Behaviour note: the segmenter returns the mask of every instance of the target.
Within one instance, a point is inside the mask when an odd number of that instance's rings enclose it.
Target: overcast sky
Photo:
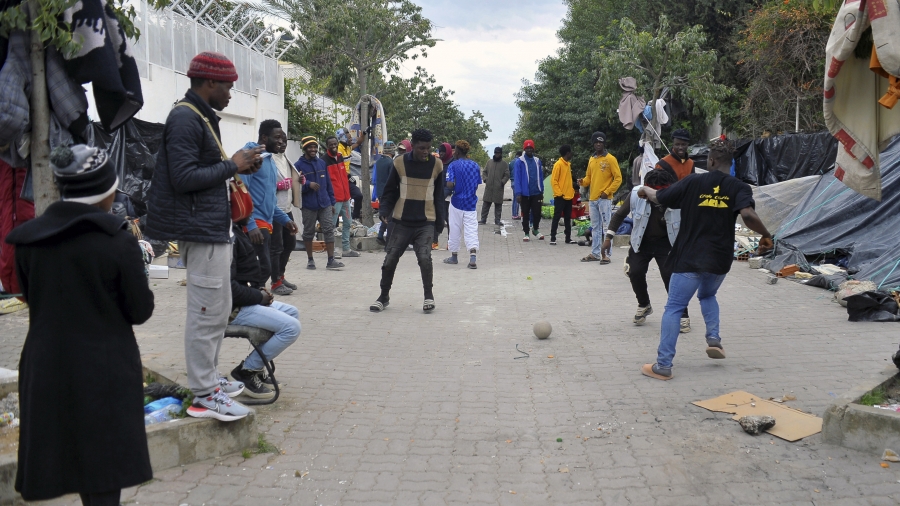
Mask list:
[[[556,52],[560,45],[555,35],[567,10],[561,0],[419,0],[424,15],[434,22],[433,36],[442,41],[429,51],[426,59],[405,62],[407,76],[420,64],[436,78],[438,84],[456,92],[453,98],[467,116],[474,110],[480,110],[485,116],[492,129],[483,145],[489,147],[507,142],[515,127],[518,115],[514,94],[520,89],[522,78],[533,79],[539,60]]]

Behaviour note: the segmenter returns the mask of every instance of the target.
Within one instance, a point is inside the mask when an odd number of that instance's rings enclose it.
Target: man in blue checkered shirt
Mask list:
[[[464,234],[465,244],[469,249],[470,257],[469,268],[476,269],[476,256],[479,245],[478,238],[478,225],[476,213],[476,208],[478,199],[476,193],[478,186],[482,184],[481,171],[479,165],[467,157],[471,146],[466,140],[460,140],[456,142],[456,160],[449,164],[446,173],[446,186],[453,191],[450,202],[449,213],[449,229],[448,248],[453,254],[443,261],[448,264],[458,264],[458,253],[460,245],[460,236]]]

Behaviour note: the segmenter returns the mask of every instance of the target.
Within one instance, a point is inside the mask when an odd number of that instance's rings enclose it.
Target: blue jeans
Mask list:
[[[343,202],[335,202],[335,227],[337,227],[338,220],[342,217],[343,219],[342,234],[342,251],[350,251],[350,235],[352,223],[351,219],[350,200]]]
[[[256,305],[242,307],[233,321],[232,325],[237,325],[260,328],[274,332],[273,336],[260,347],[268,360],[272,360],[281,354],[285,349],[296,341],[301,331],[301,325],[299,321],[299,311],[293,306],[276,301],[269,306]],[[256,371],[262,370],[264,365],[258,353],[254,350],[244,362],[244,369]]]
[[[592,231],[592,249],[591,254],[597,258],[601,258],[602,237],[605,235],[607,227],[611,218],[611,200],[607,199],[597,199],[589,202],[590,216]]]
[[[518,216],[519,212],[519,204],[515,197],[515,195],[512,200],[512,212],[511,216],[513,217]]]
[[[658,351],[657,365],[664,368],[670,368],[675,354],[676,343],[680,333],[680,320],[692,297],[697,294],[701,306],[701,310],[706,326],[706,338],[719,341],[719,306],[715,296],[726,276],[708,273],[672,273],[669,285],[668,298],[661,324],[661,336]]]

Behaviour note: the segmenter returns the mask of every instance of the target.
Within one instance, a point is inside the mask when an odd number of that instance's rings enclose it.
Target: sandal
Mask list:
[[[642,374],[649,377],[660,380],[666,381],[672,379],[671,371],[669,368],[669,374],[668,376],[660,374],[653,370],[656,364],[645,364],[641,369]]]
[[[611,263],[611,260],[608,258],[604,258],[606,259],[600,259],[599,261],[600,265],[606,265]]]
[[[591,254],[589,254],[580,260],[582,261],[580,262],[590,262],[599,261],[601,260]]]
[[[423,305],[423,312],[427,313],[434,310],[435,308],[435,301],[432,299],[425,299]]]
[[[467,267],[470,269],[477,269],[477,266],[475,262],[470,262]]]
[[[375,312],[380,312],[384,310],[389,304],[389,301],[385,301],[383,302],[379,300],[375,300],[377,301],[371,305],[370,306],[370,311]]]
[[[442,263],[449,264],[458,264],[458,261],[457,256],[451,255],[451,256],[444,259]]]

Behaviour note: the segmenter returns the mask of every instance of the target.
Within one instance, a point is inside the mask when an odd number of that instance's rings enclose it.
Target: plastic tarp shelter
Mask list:
[[[737,140],[735,148],[735,176],[748,184],[761,186],[773,184],[802,177],[825,174],[833,168],[837,154],[838,142],[828,131],[809,134],[787,134],[749,140]]]
[[[880,288],[892,288],[900,286],[900,228],[897,223],[900,212],[900,136],[893,139],[881,155],[883,201],[879,202],[854,191],[829,173],[821,177],[777,230],[772,230],[779,245],[788,245],[796,248],[806,255],[815,255],[837,251],[844,252],[849,255],[848,269],[854,279],[872,281]]]

